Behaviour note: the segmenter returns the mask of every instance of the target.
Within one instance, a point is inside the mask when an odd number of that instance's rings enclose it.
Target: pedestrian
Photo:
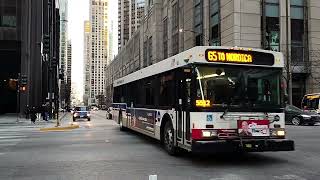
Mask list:
[[[25,118],[28,119],[29,119],[30,115],[30,109],[29,105],[27,105],[24,112],[25,112]]]
[[[45,103],[47,104],[44,104],[44,111],[45,121],[48,121],[49,111],[49,104]]]
[[[35,122],[37,118],[37,111],[36,107],[32,107],[31,111],[30,112],[31,123],[35,124]]]

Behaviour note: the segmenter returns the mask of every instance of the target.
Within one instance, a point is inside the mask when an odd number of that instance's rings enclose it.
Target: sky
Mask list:
[[[71,39],[72,47],[72,80],[74,87],[77,91],[77,95],[81,100],[83,91],[83,64],[84,60],[83,57],[84,35],[84,21],[89,19],[89,12],[90,8],[89,4],[89,0],[68,0],[68,38]],[[113,19],[114,23],[115,29],[117,24],[117,14],[118,5],[117,0],[109,0],[109,24]],[[115,52],[117,49],[117,30],[115,30],[113,34],[114,34],[114,39],[113,43],[115,47],[114,50]]]

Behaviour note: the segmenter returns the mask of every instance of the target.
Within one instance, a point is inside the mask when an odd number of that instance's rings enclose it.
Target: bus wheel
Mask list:
[[[176,148],[174,142],[174,130],[171,122],[167,122],[165,126],[164,133],[164,142],[163,140],[165,149],[170,155],[175,155],[177,153]]]
[[[298,126],[300,125],[301,121],[299,117],[294,117],[294,119],[293,117],[291,121],[293,125]]]

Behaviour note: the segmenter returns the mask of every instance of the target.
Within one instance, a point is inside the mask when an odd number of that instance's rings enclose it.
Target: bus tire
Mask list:
[[[175,145],[174,138],[174,130],[171,122],[169,121],[167,121],[164,128],[163,141],[164,146],[165,150],[169,153],[168,154],[172,155],[176,155],[177,153],[177,149]]]

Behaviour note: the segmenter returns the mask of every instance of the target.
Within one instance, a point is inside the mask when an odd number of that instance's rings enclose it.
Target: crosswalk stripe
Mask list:
[[[1,141],[0,139],[0,144],[3,142],[18,142],[23,140],[21,139],[2,139]]]
[[[16,145],[20,142],[27,138],[28,137],[24,134],[31,131],[35,129],[31,127],[0,127],[0,155],[1,155],[5,154],[7,150],[1,148],[11,147]]]

